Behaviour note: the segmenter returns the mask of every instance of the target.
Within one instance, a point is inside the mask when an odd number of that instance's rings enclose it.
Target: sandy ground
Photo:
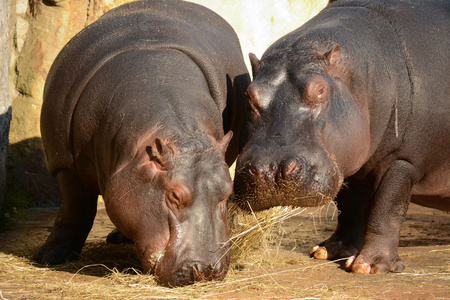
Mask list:
[[[310,209],[276,226],[267,242],[238,265],[233,265],[224,281],[174,289],[156,287],[150,276],[136,275],[127,268],[131,267],[140,268],[131,245],[106,245],[105,237],[113,228],[103,207],[99,207],[95,223],[78,263],[54,268],[34,265],[28,258],[46,238],[56,213],[56,208],[30,209],[25,218],[17,222],[11,230],[0,234],[0,299],[201,299],[402,299],[450,299],[450,214],[417,206],[412,204],[402,228],[399,252],[406,266],[405,272],[398,274],[374,275],[360,275],[348,273],[343,270],[343,262],[328,262],[311,259],[308,254],[310,247],[327,238],[333,233],[336,223],[336,212],[333,207]],[[142,278],[150,278],[144,282]]]

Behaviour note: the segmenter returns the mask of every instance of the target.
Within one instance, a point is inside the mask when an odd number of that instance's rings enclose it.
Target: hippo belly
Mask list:
[[[427,175],[423,180],[417,184],[413,186],[411,200],[411,202],[424,206],[441,210],[450,212],[450,164],[442,164],[441,167]]]
[[[398,253],[400,229],[410,201],[427,206],[450,211],[450,84],[450,61],[447,54],[450,44],[450,1],[424,1],[362,0],[358,1],[338,1],[331,4],[303,26],[281,38],[269,47],[260,59],[251,54],[253,81],[247,90],[248,98],[245,125],[243,133],[247,143],[238,158],[234,184],[235,198],[242,208],[260,210],[279,205],[316,206],[336,199],[340,213],[337,228],[331,238],[312,248],[310,255],[320,259],[335,259],[349,257],[346,266],[347,270],[358,273],[401,272],[405,267]]]
[[[62,50],[53,64],[46,81],[41,118],[41,132],[50,173],[57,178],[62,196],[62,204],[50,236],[33,258],[40,263],[57,264],[75,259],[82,249],[95,217],[98,195],[102,194],[109,217],[125,238],[133,242],[144,272],[153,274],[160,283],[169,286],[180,286],[203,280],[223,279],[227,272],[230,258],[227,223],[227,200],[233,189],[228,167],[237,157],[244,102],[244,95],[249,79],[237,37],[230,25],[215,13],[199,5],[178,0],[144,0],[127,4],[109,12],[74,37]]]

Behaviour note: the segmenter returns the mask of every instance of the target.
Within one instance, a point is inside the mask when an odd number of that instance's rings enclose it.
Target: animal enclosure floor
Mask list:
[[[269,240],[240,263],[231,267],[224,282],[202,283],[187,287],[171,289],[156,286],[151,276],[139,275],[139,265],[131,245],[106,245],[105,236],[114,228],[108,218],[104,206],[99,208],[93,229],[78,262],[55,267],[37,266],[29,260],[34,250],[45,241],[55,217],[57,208],[32,209],[8,231],[0,234],[0,299],[282,299],[450,299],[450,214],[421,207],[412,204],[402,228],[399,252],[406,266],[405,272],[398,274],[374,275],[363,275],[347,273],[343,269],[344,262],[328,262],[311,259],[308,254],[311,246],[327,238],[333,233],[337,216],[333,207],[308,209],[303,213],[285,221],[273,230]]]

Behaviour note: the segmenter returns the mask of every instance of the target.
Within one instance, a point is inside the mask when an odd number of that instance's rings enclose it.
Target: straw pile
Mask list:
[[[276,225],[280,225],[283,221],[291,217],[299,214],[305,211],[305,208],[277,207],[255,213],[254,211],[248,212],[243,211],[234,203],[229,204],[229,226],[232,238],[230,238],[232,255],[231,260],[232,264],[236,264],[241,262],[246,259],[251,252],[259,248],[263,247],[267,248],[267,246],[272,240],[271,232]]]
[[[283,207],[277,207],[263,212],[251,213],[241,211],[235,204],[231,204],[229,210],[232,250],[232,264],[226,280],[221,282],[201,282],[190,286],[172,289],[158,286],[153,276],[142,274],[140,262],[137,258],[132,245],[113,245],[107,244],[103,241],[92,241],[87,243],[84,248],[79,260],[59,266],[51,267],[37,266],[27,258],[0,253],[0,277],[11,279],[0,283],[0,299],[5,296],[14,294],[16,299],[37,299],[42,296],[69,299],[78,299],[86,297],[93,299],[128,298],[151,299],[173,299],[218,298],[225,297],[231,293],[238,293],[247,291],[250,285],[254,285],[253,289],[259,289],[268,284],[272,287],[262,289],[273,293],[282,292],[277,285],[272,286],[270,276],[260,275],[254,278],[249,274],[236,271],[233,267],[238,263],[252,263],[254,259],[254,254],[250,259],[249,254],[257,252],[259,257],[264,256],[264,251],[257,250],[262,246],[267,247],[271,238],[270,232],[276,225],[290,217],[301,213],[304,209],[294,209]]]

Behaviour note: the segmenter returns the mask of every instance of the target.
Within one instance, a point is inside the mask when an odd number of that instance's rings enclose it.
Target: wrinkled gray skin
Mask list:
[[[281,38],[267,49],[260,60],[251,54],[254,79],[247,92],[249,96],[245,129],[243,139],[248,141],[238,159],[234,187],[236,200],[242,208],[260,210],[279,205],[314,206],[336,199],[339,211],[338,226],[332,237],[312,249],[310,255],[322,259],[337,259],[351,256],[346,265],[347,270],[359,273],[399,272],[405,267],[398,253],[399,231],[410,202],[450,211],[450,63],[450,1],[399,1],[377,0],[372,1],[336,1],[303,26]]]
[[[50,171],[58,180],[63,202],[51,233],[46,242],[34,257],[38,262],[55,264],[74,259],[81,250],[94,221],[98,195],[102,194],[109,217],[120,232],[134,243],[145,272],[154,274],[161,284],[172,286],[179,286],[202,280],[223,279],[227,271],[230,259],[227,223],[227,199],[233,190],[228,168],[238,154],[239,131],[243,119],[244,95],[249,79],[235,31],[220,17],[202,6],[180,1],[141,1],[128,4],[111,11],[73,38],[55,60],[46,82],[41,120],[42,137]]]

